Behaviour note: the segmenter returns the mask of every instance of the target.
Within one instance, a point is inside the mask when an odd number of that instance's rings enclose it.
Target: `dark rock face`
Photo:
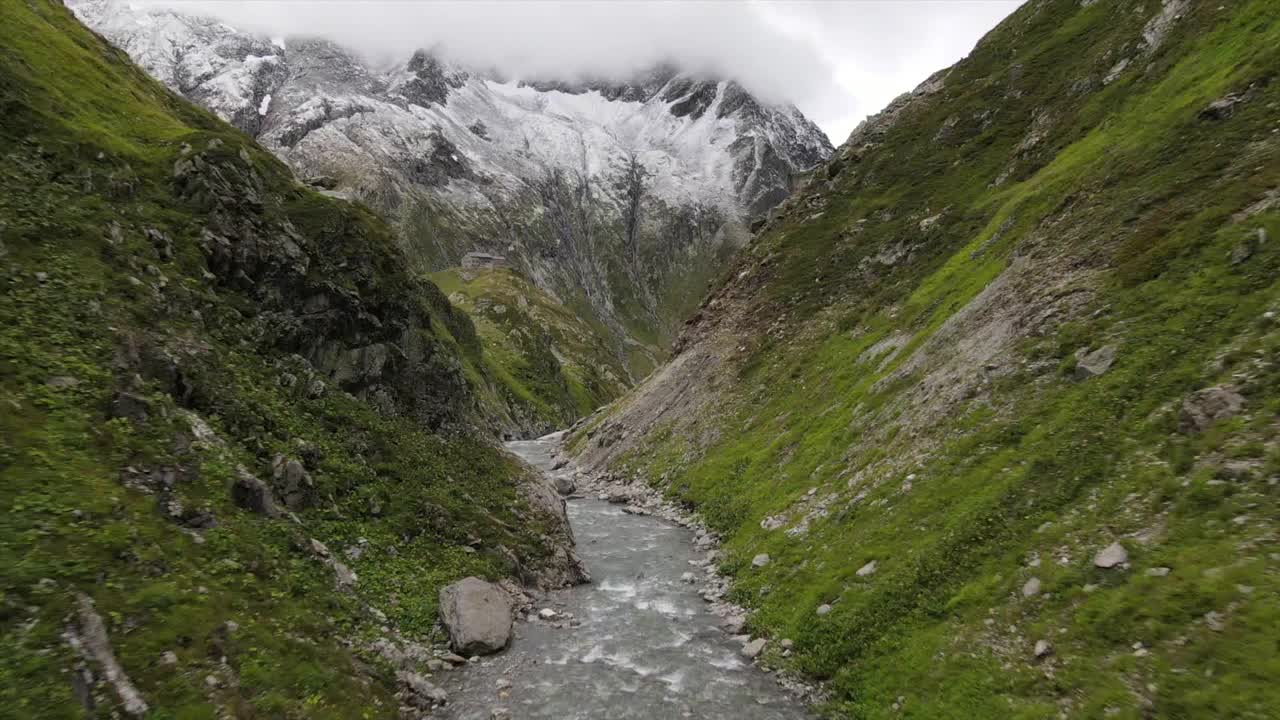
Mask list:
[[[269,517],[274,517],[281,514],[276,500],[267,484],[260,479],[242,470],[232,485],[231,492],[232,500],[237,506],[255,513]]]
[[[418,50],[411,58],[406,68],[413,77],[395,89],[411,103],[425,106],[433,104],[445,105],[451,88],[455,89],[463,86],[469,77],[467,73],[449,70],[434,56],[424,51]]]
[[[392,412],[413,416],[432,428],[464,416],[469,394],[459,363],[432,333],[430,310],[445,314],[452,334],[464,343],[476,343],[471,322],[450,306],[435,286],[422,282],[414,292],[391,292],[380,284],[374,268],[353,268],[325,254],[320,245],[332,234],[361,234],[361,227],[330,227],[304,238],[288,221],[270,216],[259,197],[262,180],[252,163],[213,144],[203,151],[188,150],[174,167],[174,185],[179,194],[211,210],[201,246],[217,282],[252,294],[260,302],[259,323],[280,349],[298,354],[340,388]],[[344,275],[355,281],[355,287],[341,287],[330,280]],[[365,242],[387,242],[386,238],[366,238]],[[311,272],[317,262],[325,271]]]
[[[670,84],[663,95],[664,100],[677,101],[670,107],[670,112],[677,117],[689,116],[695,119],[701,118],[715,100],[719,92],[718,83],[706,81],[695,81],[691,79],[685,79]]]

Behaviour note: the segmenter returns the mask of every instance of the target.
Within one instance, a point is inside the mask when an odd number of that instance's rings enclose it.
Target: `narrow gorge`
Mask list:
[[[1273,718],[1280,703],[1280,422],[1280,14],[1270,0],[1027,0],[965,41],[972,50],[867,117],[837,146],[797,107],[762,90],[769,75],[797,80],[796,57],[929,57],[917,47],[963,32],[961,3],[515,4],[314,3],[286,8],[301,32],[223,18],[271,17],[272,4],[0,0],[0,644],[0,716],[18,718],[788,719],[819,718]],[[560,27],[598,30],[623,57],[629,32],[669,54],[589,72],[514,72],[499,44],[566,62]],[[463,21],[538,10],[527,37],[472,39]],[[901,48],[860,28],[907,17],[921,33]],[[740,49],[723,39],[754,24],[783,39]],[[367,25],[381,54],[350,44]],[[847,69],[865,85],[902,81]],[[410,53],[393,40],[423,35]]]

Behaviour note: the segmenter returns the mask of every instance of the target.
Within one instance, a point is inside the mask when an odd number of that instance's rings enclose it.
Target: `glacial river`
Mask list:
[[[755,667],[740,654],[741,646],[717,627],[718,618],[709,613],[695,585],[682,581],[682,574],[692,571],[701,579],[701,568],[691,564],[705,554],[694,549],[690,531],[659,518],[626,514],[617,506],[593,499],[569,500],[569,514],[580,553],[593,578],[589,584],[553,593],[536,606],[556,611],[558,617],[550,621],[516,621],[512,647],[465,669],[437,676],[451,699],[436,715],[457,720],[489,720],[493,718],[618,719],[666,720],[674,718],[753,720],[801,719],[808,716],[771,675]],[[508,442],[508,449],[539,469],[550,474],[556,440]]]

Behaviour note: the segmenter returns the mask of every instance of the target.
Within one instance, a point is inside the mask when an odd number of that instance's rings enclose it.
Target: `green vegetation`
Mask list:
[[[510,268],[477,271],[451,270],[433,274],[431,278],[472,320],[493,375],[501,380],[500,387],[506,395],[494,412],[508,408],[526,417],[508,422],[510,426],[532,425],[544,433],[569,425],[620,395],[626,388],[627,371],[604,342],[605,329],[587,323]]]
[[[755,609],[754,632],[795,641],[793,654],[769,662],[830,682],[829,716],[863,718],[1270,717],[1280,705],[1280,581],[1277,574],[1277,445],[1280,237],[1280,30],[1272,2],[1186,3],[1153,48],[1142,37],[1161,6],[1050,0],[1027,3],[945,76],[941,90],[915,98],[885,129],[843,149],[807,191],[792,199],[726,278],[721,301],[746,303],[745,319],[722,331],[745,343],[729,367],[734,382],[706,402],[712,411],[660,426],[614,462],[649,478],[668,477],[671,496],[692,503],[726,539],[725,570],[736,576],[734,599]],[[1244,412],[1199,431],[1184,424],[1182,405],[1196,390],[1223,385],[1240,391]],[[1094,378],[1079,373],[1082,353],[1114,346],[1115,364]],[[1095,568],[1093,554],[1117,540],[1129,551],[1127,567]],[[763,551],[774,561],[753,569],[748,559]],[[1032,577],[1042,584],[1038,595],[1021,592]],[[624,403],[607,422],[628,422]],[[1229,95],[1237,101],[1225,110],[1209,107]]]
[[[171,95],[53,3],[0,0],[0,433],[0,705],[6,718],[116,717],[119,701],[104,683],[77,697],[77,655],[62,636],[75,621],[75,594],[93,598],[119,660],[158,718],[270,717],[335,718],[398,716],[394,670],[366,648],[386,625],[410,640],[430,641],[438,587],[464,575],[495,577],[543,570],[554,521],[531,509],[517,492],[523,471],[471,429],[483,421],[482,385],[494,383],[473,326],[434,286],[408,275],[390,232],[366,210],[319,196],[297,184],[278,161],[220,121]],[[275,518],[244,509],[247,474],[275,494]],[[311,548],[315,537],[359,577],[351,589],[336,588],[334,570]],[[305,479],[281,470],[290,459]]]

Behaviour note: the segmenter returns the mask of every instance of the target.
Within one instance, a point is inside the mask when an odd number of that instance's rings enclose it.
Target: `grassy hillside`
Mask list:
[[[504,394],[494,411],[520,415],[507,422],[512,427],[530,427],[535,433],[564,428],[620,395],[628,386],[629,375],[603,339],[604,330],[587,324],[571,311],[511,269],[475,271],[451,270],[432,274],[431,279],[473,320],[480,343]]]
[[[142,713],[94,647],[103,630],[120,665],[154,718],[275,717],[397,717],[400,704],[415,700],[395,678],[396,669],[421,670],[411,659],[398,667],[371,646],[431,641],[438,587],[468,574],[551,583],[573,579],[563,519],[524,500],[524,472],[471,429],[483,416],[473,380],[487,372],[474,327],[434,286],[408,275],[388,229],[365,210],[313,194],[246,137],[162,89],[53,2],[0,1],[0,414],[0,714],[13,718],[115,717]]]
[[[1273,717],[1280,704],[1280,594],[1277,511],[1280,314],[1280,29],[1272,2],[1225,3],[1034,0],[989,34],[970,56],[861,128],[804,190],[781,207],[680,340],[675,361],[573,440],[588,462],[631,474],[693,504],[726,538],[725,570],[736,576],[735,599],[753,608],[752,631],[796,644],[787,658],[772,644],[767,661],[829,682],[831,716],[860,718]],[[1128,557],[1117,565],[1097,555],[1115,542]],[[760,569],[749,562],[759,552],[774,560]]]

